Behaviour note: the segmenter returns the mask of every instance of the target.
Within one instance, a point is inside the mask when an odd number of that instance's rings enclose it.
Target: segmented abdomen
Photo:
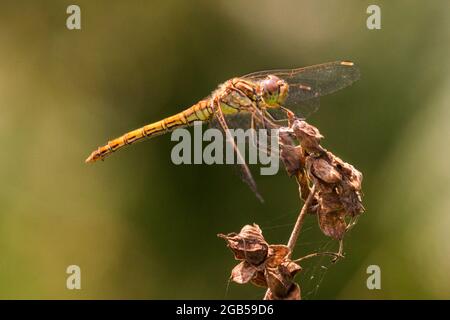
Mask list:
[[[208,121],[214,113],[209,100],[202,100],[191,107],[177,114],[127,133],[115,139],[110,141],[105,145],[92,152],[90,156],[86,160],[86,162],[94,162],[103,159],[110,154],[125,146],[147,138],[151,138],[171,131],[175,129],[187,126],[191,124],[195,121]]]

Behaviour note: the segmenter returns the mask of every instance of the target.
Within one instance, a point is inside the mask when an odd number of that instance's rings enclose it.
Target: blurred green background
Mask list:
[[[226,283],[231,269],[236,263],[218,234],[238,231],[245,223],[259,223],[269,243],[286,243],[300,207],[295,182],[281,170],[278,175],[255,177],[266,202],[262,204],[227,166],[186,165],[177,167],[170,162],[170,152],[174,144],[168,135],[132,146],[101,163],[86,165],[83,160],[96,147],[125,132],[179,111],[205,96],[227,78],[258,70],[297,67],[344,59],[359,63],[362,79],[353,86],[321,100],[321,109],[309,119],[326,137],[322,144],[363,172],[364,204],[367,210],[345,240],[346,258],[334,266],[325,260],[309,261],[298,279],[306,299],[363,299],[450,298],[450,177],[449,156],[450,82],[449,1],[227,1],[80,1],[82,30],[69,31],[66,27],[68,1],[3,1],[0,5],[0,182],[0,298],[159,299],[240,298],[261,299],[264,289]],[[316,250],[335,249],[337,245],[321,234],[313,217],[308,218],[294,255],[298,257]],[[66,267],[72,264],[81,266],[82,290],[66,290]],[[366,267],[372,264],[380,265],[382,275],[381,290],[366,289]],[[367,30],[368,5],[377,3],[382,9],[382,30]]]

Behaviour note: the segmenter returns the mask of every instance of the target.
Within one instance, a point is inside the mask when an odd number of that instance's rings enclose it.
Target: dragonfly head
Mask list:
[[[270,107],[276,108],[283,104],[286,99],[288,92],[288,84],[283,80],[274,75],[268,75],[267,78],[261,81],[261,85],[262,97],[265,103]]]

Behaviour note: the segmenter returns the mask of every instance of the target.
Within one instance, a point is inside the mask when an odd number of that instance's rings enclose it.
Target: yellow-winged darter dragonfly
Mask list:
[[[85,162],[95,162],[104,158],[124,146],[169,132],[175,129],[188,126],[197,121],[213,123],[227,134],[231,125],[237,123],[242,129],[253,128],[270,128],[279,127],[279,123],[284,121],[289,113],[304,118],[318,108],[318,97],[332,93],[350,85],[359,79],[359,68],[351,61],[337,61],[296,69],[272,70],[257,72],[230,79],[222,84],[206,98],[183,111],[174,115],[129,132],[111,141],[91,153]],[[249,169],[238,150],[233,139],[227,139],[228,143],[231,143],[240,161],[240,166],[244,179],[259,198],[255,183]]]

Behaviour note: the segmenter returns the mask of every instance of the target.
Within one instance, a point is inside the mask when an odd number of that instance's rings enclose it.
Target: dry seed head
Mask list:
[[[343,161],[332,153],[323,148],[319,142],[323,138],[318,129],[302,120],[298,119],[291,119],[289,128],[285,128],[282,132],[292,131],[299,142],[299,147],[292,143],[292,139],[280,139],[281,158],[289,175],[295,175],[301,190],[301,196],[304,201],[309,193],[309,186],[313,184],[316,186],[316,193],[309,209],[310,213],[317,213],[319,225],[324,234],[336,239],[342,239],[346,230],[345,218],[348,216],[352,217],[361,214],[364,210],[361,200],[361,194],[362,174],[351,165]]]
[[[227,235],[219,234],[218,236],[226,240],[229,248],[232,250],[237,260],[245,260],[254,265],[258,265],[264,261],[267,255],[269,246],[262,236],[261,230],[257,224],[247,225],[242,228],[239,234],[231,233]]]
[[[256,224],[244,226],[239,234],[231,233],[227,235],[219,234],[218,236],[226,240],[228,245],[237,259],[242,261],[234,267],[231,273],[230,279],[235,282],[240,284],[251,283],[257,286],[269,288],[272,293],[271,297],[274,299],[300,299],[300,289],[294,281],[294,277],[302,268],[289,258],[291,251],[286,245],[268,245],[263,236],[260,228]],[[264,254],[259,254],[255,255],[256,252],[261,253],[261,249],[265,249]]]

